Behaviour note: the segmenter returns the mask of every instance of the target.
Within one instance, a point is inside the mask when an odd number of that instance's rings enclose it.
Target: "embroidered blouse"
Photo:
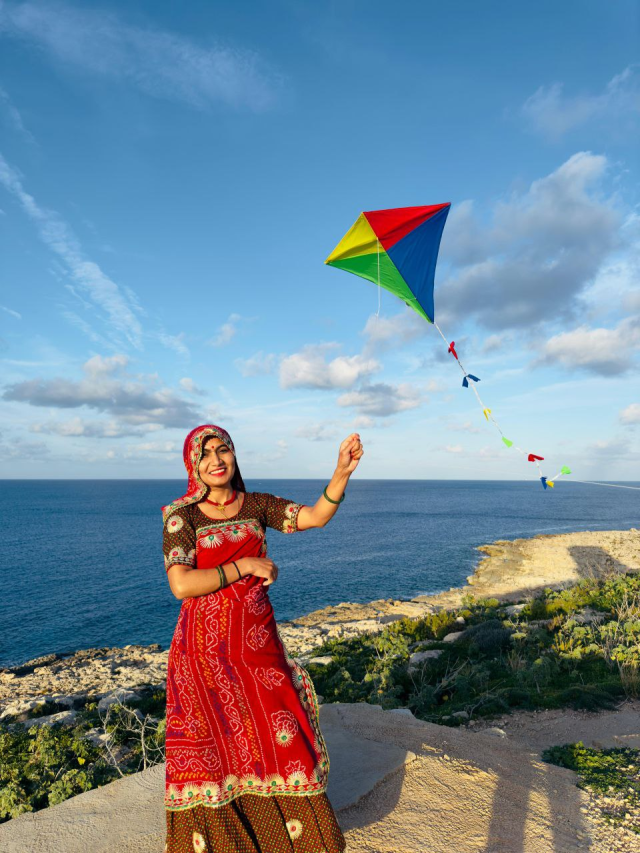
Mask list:
[[[208,516],[194,503],[176,509],[165,521],[163,533],[163,546],[165,570],[177,563],[197,567],[197,554],[204,546],[213,548],[221,542],[219,529],[224,528],[226,536],[240,540],[245,530],[263,538],[260,556],[267,554],[265,528],[270,527],[286,534],[298,532],[297,520],[302,504],[269,493],[246,492],[242,506],[237,514],[226,519],[214,519]]]

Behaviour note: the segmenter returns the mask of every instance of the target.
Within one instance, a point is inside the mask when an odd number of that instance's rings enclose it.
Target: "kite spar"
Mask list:
[[[455,341],[449,342],[435,321],[434,300],[434,277],[441,237],[450,208],[450,203],[436,205],[400,208],[363,212],[324,263],[364,278],[394,294],[436,328],[463,374],[462,384],[463,388],[471,388],[487,421],[493,423],[506,447],[513,448],[536,465],[543,488],[553,487],[557,478],[572,473],[566,465],[552,478],[545,477],[539,464],[545,457],[525,451],[504,435],[491,410],[482,401],[476,386],[480,378],[466,371],[455,348]]]

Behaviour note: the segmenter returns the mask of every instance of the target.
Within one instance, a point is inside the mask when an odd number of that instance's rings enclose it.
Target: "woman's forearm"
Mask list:
[[[334,516],[338,509],[339,503],[334,504],[327,500],[323,493],[312,508],[313,519],[316,526],[323,526]],[[337,469],[326,487],[326,493],[333,501],[339,501],[345,490],[351,474]]]
[[[179,586],[180,598],[195,597],[214,592],[220,589],[220,576],[216,567],[209,569],[193,569],[186,571]],[[221,565],[227,581],[226,585],[229,585],[239,579],[234,563],[226,563]],[[242,565],[240,561],[236,561],[240,570],[241,576],[244,576]]]

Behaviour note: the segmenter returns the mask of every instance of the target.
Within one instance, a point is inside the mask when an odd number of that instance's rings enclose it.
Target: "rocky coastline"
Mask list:
[[[453,609],[462,606],[465,596],[472,595],[475,599],[492,598],[515,603],[527,600],[544,588],[559,588],[614,568],[624,571],[640,571],[640,530],[633,528],[629,530],[595,531],[554,535],[542,534],[528,539],[502,540],[477,548],[484,556],[464,586],[428,596],[419,596],[404,600],[382,599],[365,604],[343,603],[317,610],[293,620],[278,623],[280,634],[289,651],[304,666],[314,649],[330,638],[347,637],[382,629],[391,622],[407,617],[416,618],[441,609]],[[55,722],[72,723],[78,710],[88,702],[97,702],[100,712],[116,701],[125,701],[146,691],[165,689],[168,651],[158,644],[85,649],[68,655],[51,654],[0,670],[0,723],[51,724]],[[95,737],[98,742],[102,734],[96,730]]]

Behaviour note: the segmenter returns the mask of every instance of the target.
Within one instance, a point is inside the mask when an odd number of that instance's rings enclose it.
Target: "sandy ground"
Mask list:
[[[343,725],[359,734],[397,744],[416,753],[416,759],[380,783],[354,806],[339,812],[339,819],[348,843],[348,853],[470,853],[573,853],[583,850],[595,853],[640,853],[640,836],[622,827],[612,827],[602,818],[602,804],[577,787],[574,772],[541,761],[540,752],[548,746],[581,740],[588,746],[592,741],[605,746],[637,740],[640,702],[624,702],[618,711],[596,713],[557,711],[510,715],[500,729],[505,735],[485,731],[490,722],[477,731],[467,728],[452,729],[418,722],[389,723],[389,715],[382,713],[377,718],[366,706],[361,712],[357,706],[326,706],[342,716]]]

